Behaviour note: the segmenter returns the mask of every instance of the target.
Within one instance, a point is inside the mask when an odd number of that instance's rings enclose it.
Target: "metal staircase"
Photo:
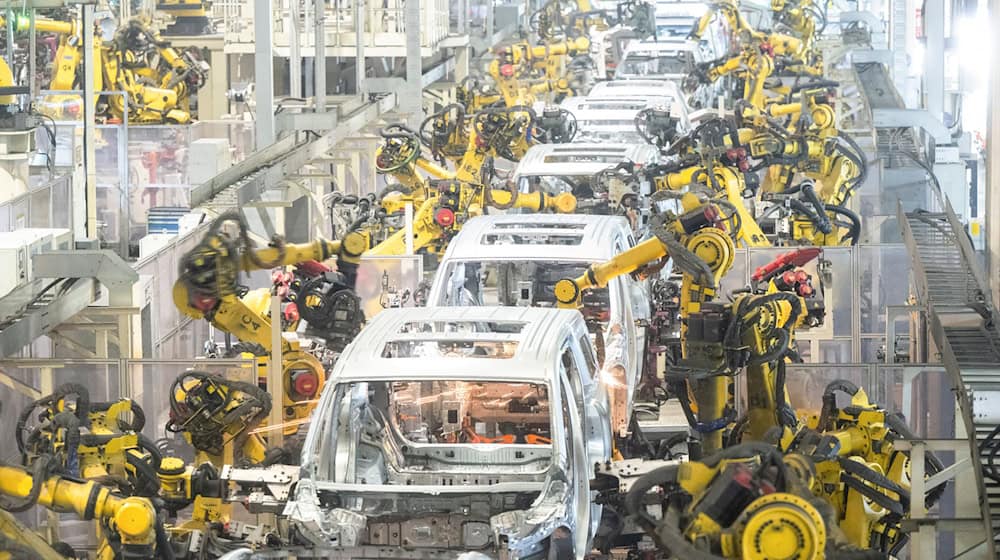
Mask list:
[[[992,302],[986,280],[969,239],[948,201],[944,201],[944,212],[934,213],[922,211],[905,213],[901,203],[898,207],[898,220],[912,260],[915,285],[920,304],[925,307],[931,333],[951,379],[964,423],[973,464],[983,466],[978,447],[996,425],[982,414],[977,415],[974,404],[977,395],[983,397],[1000,389],[1000,321]],[[979,493],[979,501],[985,538],[974,557],[995,557],[1000,529],[1000,486],[983,476],[982,468],[973,468]]]

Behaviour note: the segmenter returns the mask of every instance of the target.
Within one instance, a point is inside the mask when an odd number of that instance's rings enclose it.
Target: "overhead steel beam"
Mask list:
[[[363,89],[364,93],[381,93],[390,92],[399,94],[403,94],[408,85],[407,79],[396,77],[385,77],[381,78],[369,78],[365,79]],[[454,70],[456,66],[456,58],[452,56],[445,59],[434,65],[422,73],[420,80],[421,90],[426,89],[433,84],[442,80],[446,77],[448,73]]]
[[[326,83],[326,46],[325,23],[325,8],[326,0],[314,0],[315,18],[314,16],[315,34],[314,57],[314,76],[315,106],[317,114],[326,111],[327,94]]]
[[[94,5],[98,4],[96,0],[24,0],[23,2],[19,0],[13,1],[8,0],[7,2],[0,2],[0,8],[13,7],[19,11],[24,10],[63,8],[76,5],[83,5],[87,4]]]

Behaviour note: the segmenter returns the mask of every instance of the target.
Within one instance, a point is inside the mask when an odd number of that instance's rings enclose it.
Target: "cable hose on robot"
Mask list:
[[[733,313],[734,320],[729,324],[723,338],[724,347],[731,349],[737,349],[742,347],[741,343],[744,325],[751,312],[756,309],[772,303],[783,301],[787,302],[791,308],[788,319],[778,328],[788,330],[802,311],[802,305],[799,297],[789,292],[776,292],[753,299],[749,304],[747,298],[741,299],[738,303]]]
[[[714,276],[708,263],[699,257],[685,246],[670,232],[663,227],[658,227],[652,232],[665,246],[677,269],[692,276],[696,284],[703,286],[715,286]]]
[[[828,204],[824,206],[828,212],[845,216],[851,223],[849,231],[838,241],[842,243],[847,238],[851,238],[851,246],[857,245],[859,241],[861,232],[861,218],[854,212],[843,206]]]
[[[143,409],[135,400],[129,399],[130,405],[130,409],[133,419],[130,423],[121,418],[116,418],[117,424],[117,428],[121,431],[141,432],[145,426],[146,418]],[[89,409],[90,412],[106,412],[110,407],[119,403],[121,401],[108,401],[106,402],[95,402],[90,404]]]
[[[660,546],[668,550],[672,555],[690,560],[717,560],[721,558],[711,553],[697,548],[684,537],[679,528],[679,512],[672,506],[668,506],[663,518],[658,524],[644,509],[642,502],[647,493],[657,486],[676,482],[679,465],[667,465],[645,474],[635,481],[626,495],[624,503],[627,513],[638,521],[645,531],[655,538]],[[792,478],[777,449],[772,446],[758,442],[750,442],[725,449],[700,461],[711,469],[726,459],[733,459],[757,456],[768,460],[778,468],[784,484],[792,484]]]
[[[636,480],[626,494],[624,501],[626,512],[637,519],[655,526],[655,520],[645,511],[642,502],[647,493],[657,486],[675,482],[680,465],[672,464],[660,467],[643,475]]]
[[[724,415],[711,421],[703,422],[698,419],[693,410],[687,395],[686,385],[682,385],[678,387],[674,387],[674,393],[676,394],[683,413],[690,429],[700,434],[705,434],[718,431],[726,427],[735,420],[735,411],[728,406]]]
[[[675,557],[687,560],[725,560],[724,558],[697,548],[684,537],[679,528],[679,512],[672,506],[667,509],[663,519],[652,534],[654,538],[660,546],[667,549]]]
[[[800,185],[801,193],[813,207],[816,213],[814,224],[822,233],[827,234],[832,231],[832,225],[830,220],[826,213],[826,208],[823,202],[821,201],[816,193],[813,182],[804,182]]]
[[[777,361],[782,362],[789,349],[791,336],[787,330],[778,328],[773,331],[774,338],[770,349],[765,353],[750,359],[747,365],[752,367],[763,364]]]
[[[159,478],[154,467],[142,457],[136,455],[132,453],[126,452],[125,457],[127,463],[132,466],[135,472],[135,481],[133,486],[137,495],[143,497],[153,497],[158,494],[160,487]]]
[[[428,116],[422,121],[417,130],[417,134],[419,139],[423,145],[434,150],[436,147],[433,140],[433,136],[425,136],[425,130],[428,123],[439,117],[447,114],[453,109],[457,109],[458,117],[456,120],[457,126],[462,126],[462,122],[465,116],[465,107],[458,103],[452,103],[445,106],[440,110]]]
[[[173,548],[163,523],[158,514],[157,516],[154,528],[157,556],[162,560],[175,560],[175,557]]]
[[[905,488],[878,472],[857,461],[842,457],[837,460],[843,470],[840,481],[889,511],[903,516],[909,508],[910,500],[910,494]],[[879,488],[888,490],[900,496],[898,500],[892,498],[879,490]]]
[[[278,250],[278,254],[273,261],[269,262],[262,261],[255,252],[256,245],[249,235],[249,227],[242,215],[239,211],[230,211],[222,214],[217,218],[216,222],[225,221],[234,221],[238,224],[239,232],[239,238],[243,254],[247,256],[252,263],[261,269],[269,269],[280,265],[284,259],[285,253],[284,240],[280,237],[276,236],[272,241],[274,247]]]
[[[19,452],[24,453],[25,449],[22,433],[32,413],[36,409],[41,406],[48,406],[71,395],[76,396],[76,407],[74,413],[79,422],[80,426],[85,427],[89,425],[89,416],[90,406],[89,391],[83,385],[72,383],[66,383],[58,387],[52,394],[36,400],[23,409],[19,415],[15,430],[15,439]]]
[[[860,388],[850,380],[842,379],[836,379],[827,384],[822,395],[821,400],[822,404],[816,429],[821,432],[830,430],[832,427],[830,423],[833,413],[836,408],[836,392],[843,392],[851,396],[855,395]]]
[[[508,186],[504,191],[510,195],[510,200],[504,204],[498,203],[493,197],[493,190],[488,183],[483,187],[484,191],[484,205],[501,210],[507,210],[515,206],[519,193],[517,184],[511,181]],[[540,190],[537,194],[539,197],[540,202],[544,202],[544,194]],[[540,203],[538,211],[544,210],[544,204]]]

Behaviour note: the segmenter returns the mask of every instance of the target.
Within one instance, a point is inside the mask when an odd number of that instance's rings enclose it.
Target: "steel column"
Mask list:
[[[95,133],[96,109],[95,78],[96,64],[94,48],[94,5],[85,3],[82,7],[83,61],[84,65],[83,72],[84,159],[86,217],[85,224],[87,237],[91,239],[97,239],[97,204],[96,181],[96,137]]]
[[[300,17],[299,8],[299,2],[296,0],[291,2],[288,16],[289,34],[289,97],[302,97],[302,60],[300,42],[300,34],[299,21]]]
[[[364,0],[355,0],[354,5],[355,40],[356,44],[355,61],[355,92],[359,95],[364,95],[363,82],[366,76],[366,63],[364,49],[364,24],[366,12],[366,8]]]
[[[272,0],[254,0],[255,77],[256,119],[256,145],[259,150],[274,143],[276,139],[275,128],[274,105],[273,35],[273,19]]]
[[[326,46],[325,27],[325,4],[326,0],[314,0],[314,7],[315,11],[314,22],[315,27],[314,54],[314,76],[315,108],[316,112],[322,112],[326,110],[326,99],[327,93],[326,84],[326,54],[325,50]]]
[[[1000,83],[1000,61],[994,57],[989,68],[988,99],[987,154],[985,158],[987,167],[986,198],[987,258],[988,262],[987,277],[991,279],[990,291],[993,295],[993,301],[1000,301],[1000,265],[1000,135]],[[1000,0],[991,0],[989,9],[992,29],[998,29],[1000,25]]]
[[[945,19],[944,0],[928,0],[925,4],[925,11],[923,15],[923,20],[926,37],[926,46],[924,56],[924,83],[923,83],[925,106],[934,118],[943,122],[944,104],[944,23]]]
[[[408,55],[406,59],[406,85],[399,98],[399,104],[401,112],[407,115],[407,119],[411,126],[418,126],[423,119],[422,106],[422,68],[421,45],[421,0],[405,0],[405,17],[406,46]]]

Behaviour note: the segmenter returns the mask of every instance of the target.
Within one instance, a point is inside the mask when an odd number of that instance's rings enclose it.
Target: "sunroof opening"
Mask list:
[[[486,334],[490,333],[499,334],[518,334],[522,332],[527,323],[518,321],[491,321],[487,322],[454,320],[456,321],[415,321],[403,323],[398,332],[402,334],[415,333],[457,333]]]
[[[557,223],[542,223],[520,222],[501,222],[493,224],[493,229],[498,230],[533,229],[560,230],[581,230],[585,229],[587,224],[578,222],[574,223],[561,222]]]
[[[485,234],[482,239],[482,244],[487,246],[496,245],[550,245],[571,246],[580,245],[584,236],[581,234],[537,233],[527,234],[505,233],[495,233],[491,234]]]
[[[382,358],[473,358],[496,359],[511,359],[516,352],[518,342],[514,340],[497,341],[493,340],[429,340],[410,339],[389,341],[384,345],[381,355]]]

